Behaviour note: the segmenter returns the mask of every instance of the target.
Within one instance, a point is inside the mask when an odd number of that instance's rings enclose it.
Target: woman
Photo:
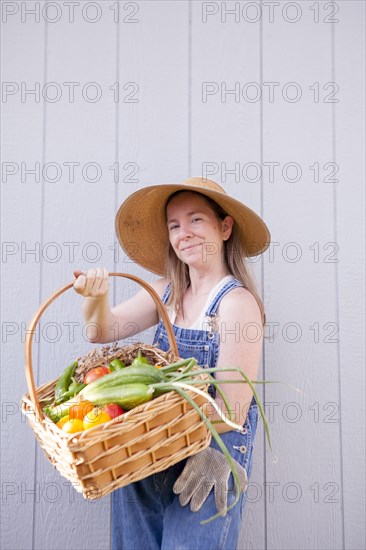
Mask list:
[[[152,283],[168,310],[175,334],[180,356],[184,358],[194,356],[200,365],[212,367],[239,367],[253,380],[257,379],[263,339],[264,313],[262,304],[245,264],[244,257],[258,255],[269,246],[270,235],[263,221],[245,205],[227,195],[217,183],[196,177],[175,185],[159,185],[141,189],[126,199],[117,213],[116,230],[121,246],[136,263],[162,277]],[[176,549],[180,548],[208,550],[212,548],[236,549],[246,496],[245,492],[252,467],[252,448],[257,425],[258,407],[248,384],[235,384],[237,373],[230,375],[234,382],[224,387],[236,422],[245,426],[242,434],[221,423],[215,425],[236,464],[242,491],[240,500],[228,513],[205,525],[200,523],[231,503],[234,499],[233,482],[224,457],[213,439],[208,449],[161,472],[112,493],[112,549]],[[129,337],[157,324],[154,342],[165,351],[169,346],[165,329],[158,317],[156,306],[146,291],[142,290],[129,300],[111,309],[108,300],[108,273],[105,268],[86,272],[75,271],[75,290],[85,297],[82,308],[85,321],[98,325],[98,334],[90,341],[104,343]],[[220,395],[211,386],[210,391],[224,413],[225,408]],[[217,378],[228,378],[229,373],[217,373]],[[219,420],[217,413],[212,412],[210,420]]]

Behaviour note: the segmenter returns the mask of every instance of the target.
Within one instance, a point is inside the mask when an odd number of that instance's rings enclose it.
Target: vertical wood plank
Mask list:
[[[42,207],[42,185],[36,175],[26,172],[35,168],[35,161],[42,159],[44,110],[39,97],[40,84],[44,77],[44,22],[37,23],[32,17],[24,24],[14,7],[2,15],[2,106],[2,134],[1,227],[2,243],[1,276],[2,295],[1,304],[2,332],[1,359],[1,396],[2,408],[1,431],[2,512],[1,544],[3,548],[32,548],[32,535],[34,503],[40,497],[34,470],[35,440],[20,411],[20,398],[27,390],[25,381],[23,351],[26,326],[40,300],[40,250]],[[26,94],[27,90],[35,90],[35,94]],[[37,354],[34,361],[37,372]]]
[[[242,82],[260,82],[260,25],[242,25],[237,22],[238,14],[234,3],[210,3],[192,2],[192,61],[191,136],[191,157],[192,175],[207,177],[216,181],[223,186],[228,194],[240,200],[261,215],[261,180],[260,176],[261,154],[261,124],[260,103],[246,103],[240,99]],[[265,527],[264,504],[262,496],[258,496],[258,487],[263,487],[263,434],[262,425],[259,421],[253,458],[254,462],[241,534],[238,548],[263,548],[265,543]],[[257,258],[248,264],[257,283],[259,295],[262,287],[261,268],[261,259]],[[263,392],[258,388],[261,399]],[[227,13],[229,9],[233,10],[232,14]],[[262,367],[260,377],[264,376]]]
[[[335,105],[335,159],[340,168],[339,183],[336,187],[335,204],[337,241],[340,251],[338,267],[338,292],[340,336],[340,360],[339,364],[341,409],[342,467],[344,519],[344,548],[357,550],[366,547],[364,524],[365,510],[364,490],[365,484],[365,429],[364,425],[365,413],[365,315],[364,311],[365,297],[364,255],[365,247],[365,103],[364,99],[365,85],[364,55],[365,49],[365,3],[352,1],[341,3],[340,23],[334,25],[334,41],[335,77],[341,92],[340,102]]]
[[[128,167],[116,187],[116,212],[125,198],[135,191],[147,185],[182,181],[187,176],[188,150],[188,27],[189,21],[188,2],[173,2],[156,1],[139,3],[139,10],[134,17],[140,22],[126,26],[120,36],[119,57],[119,78],[121,82],[129,81],[136,83],[138,90],[135,97],[136,103],[120,105],[119,113],[118,152],[118,162],[121,167],[129,164],[134,166],[134,173]],[[116,244],[116,270],[138,275],[148,281],[152,281],[156,276],[133,263]],[[118,304],[139,290],[135,283],[123,280],[116,285],[114,301]],[[133,340],[149,342],[153,338],[154,328],[137,335]]]
[[[263,39],[263,83],[268,83],[263,94],[263,160],[279,163],[272,182],[267,174],[264,184],[264,213],[272,233],[272,246],[265,259],[265,293],[271,332],[266,343],[266,379],[283,381],[299,388],[300,394],[282,384],[265,388],[267,404],[272,408],[271,425],[274,453],[268,453],[266,470],[267,544],[270,549],[342,548],[341,472],[339,426],[338,363],[338,326],[335,283],[336,267],[331,255],[335,248],[333,199],[334,187],[326,180],[329,173],[323,166],[332,162],[332,103],[326,102],[331,89],[325,88],[332,79],[331,26],[321,21],[316,24],[310,2],[303,2],[285,12],[279,10],[286,6],[282,2],[273,22],[265,21]],[[313,174],[317,165],[320,171],[319,179]],[[269,85],[274,86],[273,97],[269,95]]]
[[[47,58],[47,81],[54,83],[49,93],[59,94],[58,100],[46,102],[46,137],[45,162],[48,167],[46,174],[43,246],[46,252],[42,266],[42,292],[44,298],[74,277],[72,273],[75,268],[86,269],[107,263],[114,232],[114,189],[113,172],[108,168],[114,164],[115,144],[115,102],[112,88],[116,80],[116,44],[117,27],[108,3],[99,2],[84,12],[84,19],[77,10],[74,23],[64,19],[48,27]],[[77,532],[77,547],[107,549],[110,545],[110,496],[94,502],[87,502],[58,474],[39,451],[36,464],[37,480],[44,489],[43,496],[36,507],[34,541],[35,548],[46,549],[75,548]],[[81,313],[81,298],[70,290],[46,310],[41,322],[43,337],[40,344],[41,365],[39,382],[44,382],[56,377],[79,355],[93,347],[87,340]]]

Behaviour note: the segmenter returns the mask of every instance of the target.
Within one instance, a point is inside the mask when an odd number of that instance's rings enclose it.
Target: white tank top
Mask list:
[[[208,296],[205,304],[199,316],[193,324],[189,327],[184,327],[193,330],[205,330],[205,326],[207,326],[207,322],[205,314],[209,306],[214,298],[227,282],[235,278],[233,275],[227,275],[218,282],[211,290]],[[169,318],[171,323],[174,324],[176,317],[176,312],[171,306],[167,308]]]

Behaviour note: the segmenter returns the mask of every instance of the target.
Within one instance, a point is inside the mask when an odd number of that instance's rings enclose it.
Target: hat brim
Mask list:
[[[211,198],[219,204],[234,220],[240,240],[244,246],[248,257],[256,256],[262,253],[268,248],[270,241],[270,233],[262,219],[252,210],[237,200],[222,192],[196,185],[183,183],[178,184],[161,184],[143,188],[130,195],[121,205],[116,215],[115,227],[118,240],[122,248],[129,258],[146,269],[158,275],[166,275],[166,260],[169,240],[165,212],[166,203],[169,197],[174,193],[181,190],[194,191]]]

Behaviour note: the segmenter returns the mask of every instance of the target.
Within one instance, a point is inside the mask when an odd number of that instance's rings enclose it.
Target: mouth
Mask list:
[[[182,249],[181,248],[181,252],[183,252],[191,250],[196,247],[201,246],[201,244],[193,244],[195,245],[191,245],[186,247]]]

